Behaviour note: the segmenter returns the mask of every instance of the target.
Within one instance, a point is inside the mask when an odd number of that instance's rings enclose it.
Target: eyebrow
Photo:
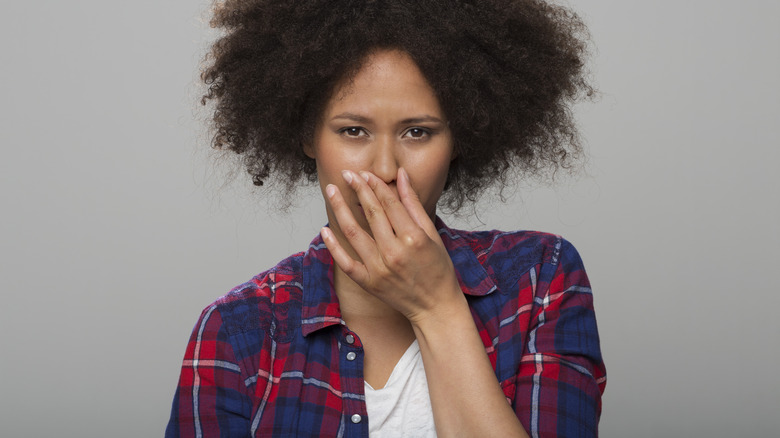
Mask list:
[[[436,123],[445,124],[445,122],[439,118],[429,115],[423,115],[414,117],[401,120],[400,124],[413,124],[427,122],[432,122]],[[332,120],[339,119],[345,119],[353,121],[364,124],[369,123],[372,121],[368,118],[354,113],[345,112],[340,114],[333,117]]]

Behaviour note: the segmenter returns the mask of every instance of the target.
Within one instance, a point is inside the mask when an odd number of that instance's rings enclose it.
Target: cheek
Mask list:
[[[410,174],[412,184],[420,197],[423,204],[429,212],[434,208],[442,192],[446,182],[449,169],[450,159],[447,155],[446,157],[439,157],[431,158],[423,162],[420,167],[416,169],[416,179]]]
[[[362,163],[365,159],[358,150],[340,145],[338,143],[332,144],[324,142],[317,148],[317,165],[318,173],[324,173],[330,175],[336,173],[340,175],[342,170],[363,170]]]
[[[343,197],[349,202],[356,196],[354,192],[349,187],[342,177],[342,170],[349,170],[358,171],[364,169],[354,155],[350,156],[348,152],[338,148],[332,148],[322,147],[318,149],[318,157],[316,161],[318,181],[321,189],[323,198],[327,199],[325,189],[328,184],[332,184],[338,187]]]
[[[318,177],[322,186],[329,184],[338,184],[341,180],[334,177],[339,176],[344,164],[340,162],[337,153],[334,148],[330,148],[326,145],[318,146],[316,164]]]

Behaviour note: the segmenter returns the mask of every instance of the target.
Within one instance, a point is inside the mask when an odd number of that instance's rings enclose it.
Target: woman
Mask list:
[[[318,181],[325,198],[328,223],[308,248],[231,291],[204,310],[188,344],[166,436],[596,436],[605,379],[588,280],[576,250],[559,236],[533,232],[468,232],[450,229],[436,215],[437,203],[456,209],[494,184],[501,186],[518,173],[529,175],[564,165],[579,149],[567,104],[589,88],[582,77],[583,25],[568,11],[536,1],[330,1],[297,2],[229,1],[216,7],[212,24],[227,31],[214,46],[203,78],[210,87],[204,99],[216,101],[214,146],[239,153],[257,185],[268,179],[286,182],[281,192],[288,195],[302,178]]]

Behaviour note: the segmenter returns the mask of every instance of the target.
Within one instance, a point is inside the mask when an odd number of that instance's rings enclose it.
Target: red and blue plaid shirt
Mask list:
[[[227,294],[205,309],[195,326],[185,354],[166,437],[244,437],[248,436],[311,437],[329,436],[368,437],[368,417],[366,411],[363,374],[363,348],[359,337],[346,326],[340,315],[338,299],[333,288],[333,260],[319,235],[306,252],[295,254]],[[597,437],[602,395],[606,381],[589,283],[580,258],[573,246],[559,236],[535,232],[467,232],[450,229],[437,218],[436,225],[455,267],[460,285],[468,300],[472,314],[503,392],[531,437]]]

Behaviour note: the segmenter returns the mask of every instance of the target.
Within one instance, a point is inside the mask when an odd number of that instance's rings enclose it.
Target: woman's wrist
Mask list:
[[[452,331],[453,328],[465,326],[469,327],[473,326],[473,321],[466,297],[465,297],[455,279],[455,284],[446,285],[447,292],[439,291],[438,296],[442,298],[437,301],[434,306],[409,317],[408,318],[417,335],[432,335],[437,332],[447,333]]]

